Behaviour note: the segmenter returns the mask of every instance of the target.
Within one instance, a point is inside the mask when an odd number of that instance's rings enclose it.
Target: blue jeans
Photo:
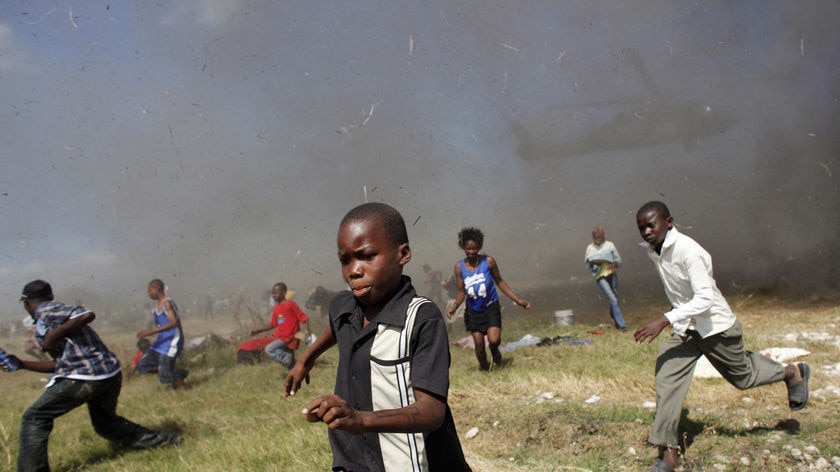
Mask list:
[[[171,433],[156,432],[134,423],[116,414],[116,408],[121,386],[122,374],[118,373],[110,378],[94,381],[77,380],[64,378],[58,380],[43,393],[23,414],[20,429],[18,467],[18,472],[49,471],[48,452],[48,441],[55,419],[82,405],[87,404],[91,422],[97,434],[121,446],[139,449],[153,447],[171,442],[172,437]]]
[[[282,341],[278,339],[269,343],[265,348],[266,354],[274,360],[280,363],[288,369],[290,369],[294,364],[295,359],[294,356],[294,352]]]
[[[614,273],[610,275],[597,280],[596,282],[610,302],[610,314],[614,321],[617,328],[622,329],[626,329],[626,324],[624,320],[619,306],[618,295],[618,279],[617,274]]]
[[[149,348],[140,359],[137,364],[136,369],[141,374],[153,372],[156,367],[161,384],[167,385],[184,378],[184,371],[176,368],[177,358],[163,355]]]

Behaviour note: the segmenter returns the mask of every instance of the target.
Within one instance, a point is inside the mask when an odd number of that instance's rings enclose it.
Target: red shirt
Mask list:
[[[140,359],[144,354],[144,352],[138,350],[133,359],[131,365],[132,368],[136,368],[137,365]]]
[[[286,300],[275,305],[272,311],[271,326],[276,327],[272,335],[284,342],[289,348],[293,350],[297,349],[299,343],[298,339],[294,337],[300,328],[300,322],[309,322],[308,317],[293,300]]]

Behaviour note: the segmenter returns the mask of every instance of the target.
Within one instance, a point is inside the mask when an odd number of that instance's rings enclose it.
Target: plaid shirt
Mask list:
[[[60,340],[62,353],[55,360],[55,371],[52,375],[47,387],[51,386],[58,378],[67,378],[83,380],[99,380],[111,377],[120,372],[120,364],[116,355],[109,350],[96,333],[89,325],[85,325],[79,331]],[[91,312],[82,306],[68,306],[56,301],[51,301],[40,304],[35,313],[35,339],[38,345],[42,346],[44,336],[50,331],[58,327],[65,322]]]

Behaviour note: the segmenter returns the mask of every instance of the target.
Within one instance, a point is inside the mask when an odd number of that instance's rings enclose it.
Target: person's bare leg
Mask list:
[[[784,381],[788,386],[792,386],[798,384],[802,379],[801,373],[799,367],[795,364],[787,364],[785,367],[785,374]]]
[[[480,370],[485,371],[489,370],[489,365],[487,360],[485,344],[485,335],[482,333],[477,331],[471,332],[475,346],[475,354],[477,359],[479,363]]]
[[[497,366],[501,364],[502,358],[501,354],[499,350],[499,346],[501,341],[501,329],[497,327],[488,328],[487,337],[488,342],[492,357],[493,365]]]

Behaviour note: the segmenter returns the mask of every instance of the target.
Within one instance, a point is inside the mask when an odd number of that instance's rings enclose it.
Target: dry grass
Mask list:
[[[555,326],[549,314],[534,313],[524,318],[505,313],[504,342],[509,342],[527,333],[542,337],[564,335],[592,343],[574,346],[521,347],[506,354],[504,366],[489,373],[479,372],[472,352],[453,345],[450,402],[467,457],[475,471],[645,470],[657,452],[645,443],[654,412],[643,403],[654,401],[653,367],[657,344],[636,346],[630,334],[592,325]],[[319,361],[311,383],[296,396],[286,400],[281,391],[284,370],[273,362],[250,367],[234,366],[233,346],[192,358],[190,382],[196,387],[190,392],[165,391],[154,376],[144,376],[125,383],[119,413],[147,426],[182,432],[183,446],[155,451],[117,451],[94,433],[82,408],[58,420],[50,443],[51,462],[55,471],[133,471],[328,470],[331,458],[324,425],[305,423],[299,412],[308,399],[331,391],[337,357],[333,351]],[[784,385],[778,384],[742,392],[717,379],[697,379],[690,390],[682,426],[687,444],[684,462],[694,470],[807,470],[821,457],[828,461],[840,454],[836,438],[840,425],[840,398],[813,396],[805,411],[792,413],[787,409]],[[785,339],[786,333],[827,333],[837,339],[840,305],[827,301],[790,301],[746,298],[730,300],[745,327],[747,348],[756,350],[774,346],[799,347],[812,352],[805,360],[813,366],[812,392],[840,383],[822,367],[840,363],[840,342],[828,340]],[[2,375],[5,406],[0,413],[0,470],[12,470],[17,453],[17,432],[21,411],[42,392],[42,375],[29,372]],[[103,336],[127,363],[134,349],[131,333],[102,330]],[[627,318],[636,327],[652,312],[647,306],[629,306]],[[204,334],[201,321],[187,322],[187,333]],[[475,426],[479,433],[469,440],[463,436]],[[15,353],[16,342],[3,346]],[[598,402],[585,402],[597,394]]]

